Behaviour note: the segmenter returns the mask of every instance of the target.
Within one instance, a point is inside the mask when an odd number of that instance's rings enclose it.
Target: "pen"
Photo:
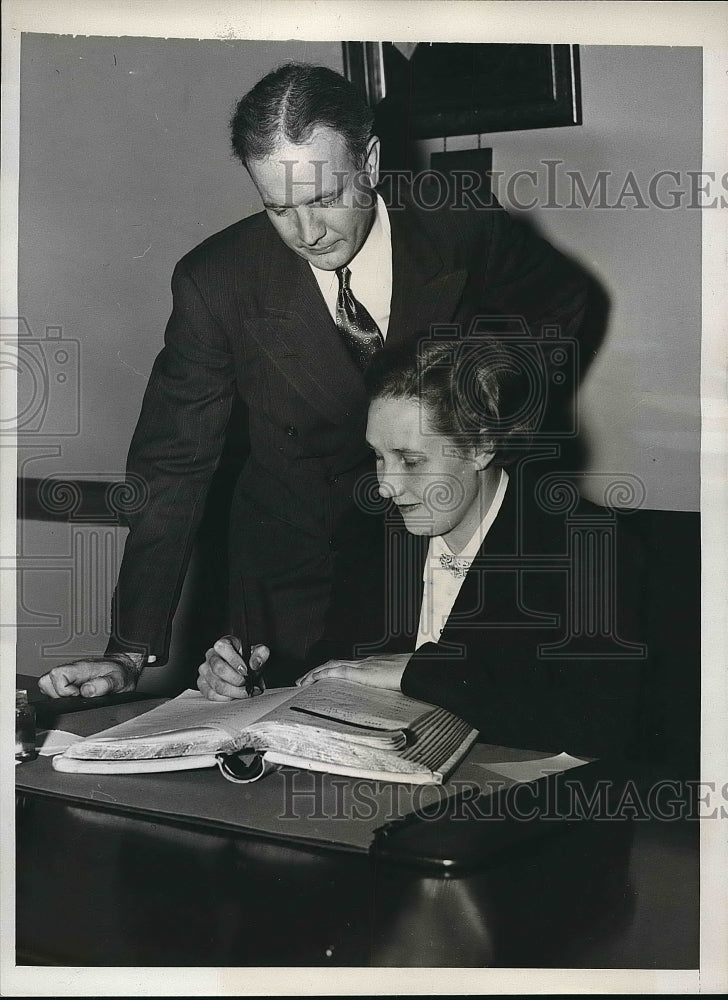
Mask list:
[[[243,650],[247,651],[247,657],[249,663],[251,646],[249,634],[249,621],[244,586],[240,587],[240,597],[242,616],[241,614],[239,637],[239,643],[233,640],[233,643],[239,655],[244,659]]]
[[[263,693],[265,689],[265,684],[262,677],[263,663],[256,668],[254,668],[251,661],[252,657],[249,652],[247,667],[243,665],[235,666],[234,669],[243,676],[245,684],[245,689],[247,693],[251,697],[255,695],[256,691]],[[239,656],[244,659],[243,652],[244,646],[240,638],[233,635],[226,635],[221,638],[229,641]]]
[[[258,688],[262,694],[264,687],[261,676],[262,664],[256,672],[252,667],[251,658],[252,647],[249,634],[249,620],[244,585],[240,592],[241,608],[242,612],[240,642],[240,648],[236,650],[244,660],[247,654],[247,668],[245,675],[245,690],[249,697],[253,697]],[[246,654],[242,654],[244,649]]]

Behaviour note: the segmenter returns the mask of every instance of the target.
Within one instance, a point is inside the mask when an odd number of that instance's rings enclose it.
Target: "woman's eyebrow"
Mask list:
[[[384,449],[398,455],[415,455],[425,457],[427,453],[418,449],[404,446],[406,447]],[[369,450],[376,452],[379,450],[367,439],[364,439]]]

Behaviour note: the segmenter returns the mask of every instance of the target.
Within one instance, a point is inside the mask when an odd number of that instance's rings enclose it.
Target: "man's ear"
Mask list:
[[[372,136],[367,145],[366,155],[363,168],[369,179],[372,189],[376,187],[379,182],[380,146],[380,139],[376,136]]]

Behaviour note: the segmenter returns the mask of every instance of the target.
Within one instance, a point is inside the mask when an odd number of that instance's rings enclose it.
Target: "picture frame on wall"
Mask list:
[[[396,120],[406,128],[409,140],[476,134],[488,132],[580,125],[582,120],[578,45],[520,44],[343,42],[346,76],[365,91],[369,102],[383,118]]]

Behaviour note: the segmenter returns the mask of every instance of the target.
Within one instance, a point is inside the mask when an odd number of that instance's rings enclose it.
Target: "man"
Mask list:
[[[522,315],[536,333],[543,322],[573,333],[584,311],[585,289],[579,273],[551,247],[517,224],[500,208],[435,211],[398,197],[389,211],[375,190],[379,180],[379,140],[373,133],[373,114],[355,87],[328,68],[290,63],[265,77],[240,102],[231,123],[233,149],[249,171],[266,209],[208,239],[179,262],[172,278],[173,306],[162,351],[155,362],[130,450],[128,470],[148,483],[149,500],[132,518],[114,602],[112,636],[105,656],[54,668],[39,683],[48,694],[94,696],[133,689],[146,662],[165,662],[173,617],[211,478],[217,465],[236,392],[248,410],[249,454],[235,489],[229,530],[231,630],[246,637],[239,667],[244,675],[249,644],[265,641],[272,651],[267,673],[271,683],[291,682],[323,630],[335,562],[354,567],[381,549],[378,519],[367,513],[363,484],[374,471],[364,438],[367,405],[362,373],[369,357],[384,344],[398,344],[435,324],[457,324],[466,332],[473,315]]]

